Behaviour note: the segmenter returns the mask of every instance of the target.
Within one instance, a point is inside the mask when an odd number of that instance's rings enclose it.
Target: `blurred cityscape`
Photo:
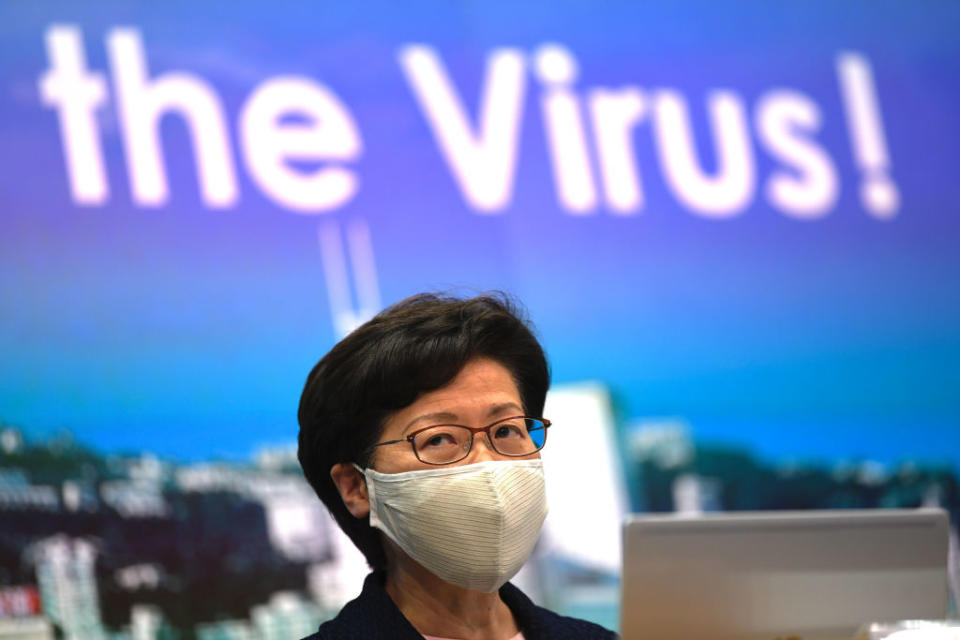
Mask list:
[[[18,429],[0,426],[0,638],[132,639],[265,640],[299,638],[314,632],[319,624],[357,594],[337,582],[340,568],[332,534],[332,521],[301,474],[293,448],[262,449],[251,464],[211,463],[176,465],[147,454],[102,456],[73,441],[67,433],[43,442],[30,443]]]
[[[0,426],[0,638],[26,640],[55,638],[104,639],[285,640],[307,636],[357,593],[356,575],[366,572],[354,562],[345,564],[341,535],[300,473],[293,447],[261,449],[250,463],[216,462],[178,464],[149,455],[98,454],[64,434],[42,441],[30,441],[18,428]],[[941,506],[949,510],[954,524],[960,515],[960,487],[953,467],[922,467],[908,462],[891,469],[869,460],[832,465],[767,465],[742,449],[695,443],[682,422],[646,422],[625,434],[624,461],[633,510],[693,513],[718,510],[849,508]],[[551,576],[588,582],[609,579],[541,558],[534,563]],[[558,601],[546,588],[535,595],[548,606]]]
[[[641,421],[628,430],[625,443],[631,500],[635,511],[692,513],[715,511],[941,507],[949,511],[954,528],[960,515],[960,486],[955,463],[929,464],[906,460],[893,467],[869,459],[835,461],[829,464],[821,462],[796,462],[773,464],[761,460],[741,446],[694,442],[689,426],[681,419]]]

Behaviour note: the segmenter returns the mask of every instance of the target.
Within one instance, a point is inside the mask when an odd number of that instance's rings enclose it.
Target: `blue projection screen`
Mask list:
[[[294,442],[299,391],[312,364],[358,323],[390,303],[422,290],[507,290],[525,304],[547,350],[556,384],[596,381],[608,389],[623,442],[652,419],[682,422],[693,440],[743,449],[770,464],[868,462],[891,473],[906,462],[957,471],[960,448],[960,7],[951,2],[797,2],[771,3],[321,3],[5,3],[0,9],[0,412],[6,455],[73,443],[94,456],[187,465],[249,460],[264,447]],[[4,469],[7,484],[56,486],[27,467]],[[29,569],[7,569],[0,584],[29,584]]]

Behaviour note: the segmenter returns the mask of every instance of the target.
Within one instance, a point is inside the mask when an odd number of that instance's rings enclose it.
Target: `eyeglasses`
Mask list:
[[[381,442],[373,445],[366,450],[365,454],[377,447],[410,441],[414,453],[421,462],[434,465],[444,465],[460,461],[469,455],[476,433],[486,432],[489,441],[495,451],[503,456],[520,457],[536,453],[545,445],[547,429],[552,424],[548,419],[514,416],[500,419],[487,426],[477,428],[452,424],[433,425],[414,431],[402,439]]]

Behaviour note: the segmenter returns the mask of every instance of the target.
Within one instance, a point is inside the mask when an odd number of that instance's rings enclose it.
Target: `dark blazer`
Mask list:
[[[384,572],[373,572],[366,579],[361,593],[357,598],[346,604],[337,616],[321,625],[318,632],[302,640],[350,640],[354,639],[373,640],[383,639],[396,640],[423,640],[423,636],[405,618],[384,589]],[[617,638],[614,633],[598,625],[582,620],[561,616],[536,605],[517,588],[507,582],[498,592],[511,611],[526,640],[596,640]]]

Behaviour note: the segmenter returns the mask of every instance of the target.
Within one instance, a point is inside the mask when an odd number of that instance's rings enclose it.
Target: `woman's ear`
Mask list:
[[[369,515],[370,507],[365,478],[351,463],[337,463],[331,467],[330,476],[340,495],[348,511],[356,518],[364,518]]]

